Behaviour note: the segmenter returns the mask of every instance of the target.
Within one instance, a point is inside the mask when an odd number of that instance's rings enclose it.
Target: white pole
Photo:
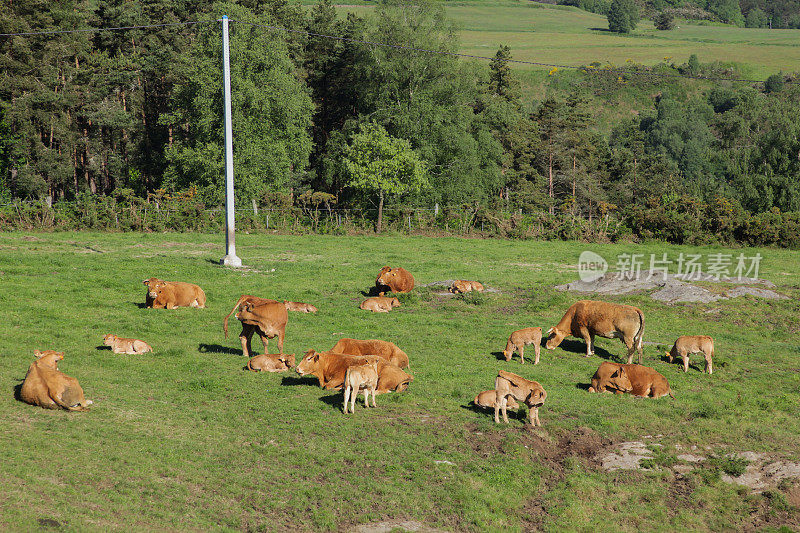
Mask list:
[[[220,262],[221,266],[242,267],[242,260],[236,255],[235,244],[235,234],[234,183],[232,137],[231,98],[230,77],[230,61],[228,29],[228,18],[225,14],[222,19],[223,49],[223,69],[225,136],[225,171],[226,193],[226,255]]]

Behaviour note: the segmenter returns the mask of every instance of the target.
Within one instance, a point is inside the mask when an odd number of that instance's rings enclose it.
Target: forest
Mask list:
[[[800,205],[800,89],[796,74],[779,72],[762,81],[744,81],[734,66],[690,60],[646,66],[631,62],[619,67],[593,62],[568,72],[551,70],[540,99],[525,97],[513,68],[513,50],[502,45],[489,61],[460,59],[457,29],[439,2],[421,1],[411,5],[389,0],[364,17],[339,11],[327,0],[308,7],[284,1],[126,0],[13,0],[0,6],[0,204],[36,200],[50,206],[112,198],[121,203],[158,197],[189,198],[199,206],[218,207],[223,203],[224,188],[221,15],[230,17],[236,195],[239,205],[292,206],[302,202],[365,210],[469,206],[491,223],[502,213],[569,218],[584,225],[611,215],[635,236],[681,242],[711,240],[796,246]],[[600,120],[622,99],[634,100],[637,109]]]

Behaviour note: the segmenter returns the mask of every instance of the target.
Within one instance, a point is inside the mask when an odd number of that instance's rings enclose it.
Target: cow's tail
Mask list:
[[[248,359],[248,361],[247,366],[248,370],[253,371],[253,369],[251,365],[251,359]]]
[[[670,397],[674,400],[675,398],[672,392],[671,387],[668,389],[668,393]]]
[[[248,296],[243,294],[236,303],[230,312],[224,317],[223,324],[223,328],[226,339],[228,336],[228,320],[231,315]]]
[[[643,336],[645,321],[643,312],[641,310],[637,309],[638,314],[640,319],[640,326],[639,330],[634,338],[634,345],[639,352],[640,353],[639,357],[641,358],[643,338]]]

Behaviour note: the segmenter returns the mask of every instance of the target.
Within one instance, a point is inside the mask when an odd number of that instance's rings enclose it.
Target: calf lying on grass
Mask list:
[[[262,354],[249,359],[247,366],[249,370],[258,372],[262,371],[271,372],[282,372],[295,367],[295,354]]]
[[[496,390],[488,390],[480,393],[474,398],[473,403],[476,407],[487,409],[494,409],[496,405]],[[515,401],[513,397],[507,397],[507,408],[515,409],[519,409],[519,404]]]
[[[688,372],[689,360],[689,355],[696,353],[703,353],[705,360],[705,365],[704,372],[713,373],[713,364],[712,360],[714,352],[714,343],[712,337],[704,335],[699,335],[695,336],[680,336],[675,342],[670,352],[665,352],[669,362],[672,363],[675,357],[682,357],[684,372]]]
[[[361,303],[359,307],[363,310],[368,310],[374,312],[389,312],[395,307],[399,307],[401,304],[397,298],[380,296],[378,297],[372,297],[368,298]]]
[[[513,332],[508,341],[506,347],[503,351],[506,361],[510,361],[515,350],[519,352],[521,363],[524,364],[524,345],[534,344],[535,358],[534,365],[539,364],[541,346],[542,332],[542,327],[529,327]]]
[[[659,398],[668,395],[674,398],[670,387],[665,377],[652,368],[636,364],[621,364],[606,361],[600,365],[592,378],[589,392],[613,392],[617,394],[628,393],[641,397]]]
[[[297,302],[287,301],[284,300],[284,304],[288,312],[289,311],[309,313],[315,313],[319,310],[311,304],[301,302]]]
[[[344,380],[344,403],[343,408],[345,415],[348,411],[347,403],[350,401],[350,412],[354,414],[354,409],[355,401],[359,391],[363,389],[365,407],[369,408],[369,394],[372,393],[372,406],[376,408],[375,398],[378,379],[378,361],[374,359],[371,363],[360,365],[354,365],[347,368]]]
[[[110,346],[113,352],[119,354],[143,354],[148,352],[152,352],[152,347],[145,342],[137,339],[125,338],[118,337],[113,334],[106,334],[103,340],[105,346]]]
[[[448,289],[448,291],[454,294],[465,293],[474,291],[479,292],[484,291],[484,287],[481,283],[476,281],[462,280],[455,280],[452,285]]]
[[[529,408],[529,420],[532,426],[541,425],[538,415],[538,408],[542,406],[547,396],[546,392],[538,382],[526,379],[512,373],[500,370],[495,382],[496,396],[494,410],[494,417],[495,423],[499,423],[499,413],[502,409],[504,422],[508,424],[507,410],[509,397],[522,402]]]

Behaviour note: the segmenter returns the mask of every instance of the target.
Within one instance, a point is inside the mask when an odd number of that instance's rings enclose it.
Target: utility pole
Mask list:
[[[232,138],[231,97],[230,77],[229,22],[227,15],[222,17],[223,51],[223,70],[224,104],[225,152],[226,211],[226,255],[219,263],[224,266],[242,267],[242,260],[236,255],[235,244],[235,225],[233,161]]]

